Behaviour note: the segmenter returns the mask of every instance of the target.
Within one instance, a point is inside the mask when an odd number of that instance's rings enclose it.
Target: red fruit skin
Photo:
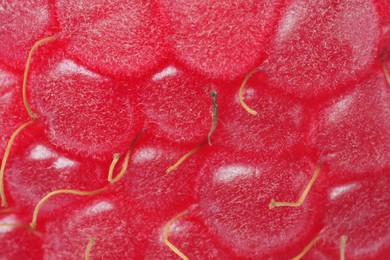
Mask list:
[[[79,198],[79,202],[55,212],[50,220],[42,222],[38,222],[38,228],[41,227],[45,231],[44,246],[44,259],[51,259],[55,258],[68,259],[83,258],[89,237],[95,237],[96,239],[90,253],[90,257],[96,259],[105,259],[109,258],[118,259],[140,259],[144,252],[146,245],[146,241],[150,239],[154,224],[149,217],[134,207],[132,201],[120,194],[113,193],[109,191],[91,198]],[[68,195],[58,195],[61,196],[70,196]]]
[[[65,31],[71,32],[75,31],[80,30],[80,24],[92,24],[98,20],[106,17],[114,15],[119,9],[124,8],[120,6],[121,0],[113,0],[107,1],[91,0],[87,1],[75,0],[58,0],[54,2],[57,16],[60,23],[61,27]]]
[[[1,226],[1,224],[26,224],[27,220],[26,216],[17,212],[7,213],[0,213],[0,235],[1,259],[24,259],[28,260],[39,259],[43,259],[42,240],[42,234],[37,232],[32,232],[25,229],[25,227],[19,226]]]
[[[211,90],[220,93],[220,87],[200,77],[196,77],[173,66],[168,66],[161,71],[153,75],[145,84],[140,86],[140,99],[143,106],[142,110],[145,114],[147,119],[147,127],[155,136],[164,138],[172,142],[198,144],[202,142],[207,136],[210,130],[212,122],[212,117],[211,113],[213,104],[210,94]]]
[[[290,258],[295,256],[315,237],[322,226],[321,222],[322,214],[321,205],[323,192],[319,182],[315,183],[304,203],[299,207],[278,207],[270,210],[268,206],[272,198],[278,201],[296,202],[306,187],[316,166],[306,158],[298,159],[281,159],[273,161],[267,161],[250,154],[220,152],[213,155],[210,159],[206,161],[200,173],[197,191],[199,198],[199,205],[202,210],[203,219],[209,229],[218,239],[219,243],[228,247],[235,253],[240,256],[252,259],[262,259],[280,254],[285,258]]]
[[[74,155],[60,151],[49,142],[45,136],[35,136],[34,139],[30,138],[24,144],[20,144],[16,150],[12,153],[12,157],[8,161],[5,178],[6,193],[9,194],[8,198],[10,207],[20,208],[32,215],[34,209],[37,204],[44,196],[53,191],[63,189],[73,189],[85,191],[95,190],[100,188],[107,184],[107,180],[108,168],[105,168],[102,164],[92,160],[85,160],[85,158],[75,157]],[[77,200],[77,196],[55,196],[44,204],[39,212],[46,213],[74,202]]]
[[[379,52],[379,55],[383,55],[383,52],[388,52],[390,45],[390,6],[387,0],[373,0],[376,6],[377,11],[379,15],[379,19],[381,27],[381,33],[378,52]]]
[[[229,248],[224,247],[220,244],[219,244],[214,236],[207,228],[198,216],[199,212],[196,212],[196,205],[190,207],[190,210],[195,210],[195,212],[190,212],[189,215],[184,216],[173,223],[169,232],[168,240],[174,245],[190,259],[237,259],[237,256],[231,253]],[[164,226],[158,228],[154,238],[149,245],[145,253],[145,259],[176,259],[177,255],[165,244],[163,237]]]
[[[230,86],[230,93],[219,98],[219,124],[212,138],[214,143],[222,146],[229,150],[248,152],[255,152],[264,156],[270,153],[274,155],[279,155],[295,148],[302,141],[308,120],[307,110],[302,102],[272,90],[267,87],[267,83],[260,71],[259,73],[251,78],[245,88],[244,100],[247,105],[258,113],[257,115],[250,114],[244,109],[240,103],[237,89],[233,92],[235,84]]]
[[[128,169],[122,180],[116,184],[119,190],[126,195],[126,198],[134,201],[136,208],[142,209],[152,216],[168,217],[188,207],[195,202],[194,188],[196,178],[204,160],[207,155],[207,148],[202,149],[188,159],[171,173],[166,173],[166,170],[185,154],[190,151],[194,147],[174,144],[167,140],[156,138],[148,133],[139,140],[139,142],[132,153]]]
[[[48,0],[33,0],[29,1],[11,0],[4,0],[0,5],[1,9],[0,22],[0,47],[0,61],[12,69],[19,71],[24,69],[27,57],[32,45],[46,34],[50,34],[50,32],[54,27],[53,19]]]
[[[302,0],[295,0],[290,2],[282,19],[273,45],[271,46],[269,59],[261,66],[268,74],[273,87],[301,98],[322,97],[343,90],[348,82],[354,82],[357,78],[361,78],[373,63],[377,51],[380,32],[378,18],[374,4],[370,1],[343,0],[339,1],[329,0],[317,2]]]
[[[31,221],[33,205],[49,190],[65,187],[90,190],[107,185],[108,192],[97,196],[58,195],[45,202],[38,215],[39,238],[20,227],[10,230],[0,226],[0,257],[12,259],[67,259],[82,258],[90,236],[98,238],[91,251],[91,259],[171,259],[179,257],[163,243],[162,235],[167,222],[181,211],[199,205],[193,212],[174,223],[169,233],[169,240],[192,259],[292,259],[316,236],[322,237],[305,257],[309,259],[339,259],[339,240],[341,234],[347,234],[346,259],[386,259],[389,251],[389,157],[389,108],[388,87],[379,63],[389,44],[389,6],[386,0],[327,0],[316,3],[304,0],[290,0],[288,9],[284,11],[284,1],[225,2],[205,1],[182,3],[163,1],[154,2],[77,0],[35,1],[12,1],[15,8],[5,8],[10,2],[0,4],[0,67],[0,152],[1,156],[11,135],[21,124],[30,120],[24,108],[21,92],[22,73],[28,52],[36,40],[56,34],[57,39],[38,48],[33,55],[32,70],[27,81],[28,97],[40,118],[16,137],[5,172],[5,191],[10,205],[18,212],[10,214],[0,210],[0,223],[11,221],[27,224]],[[213,146],[205,146],[169,175],[164,170],[206,137],[211,125],[211,99],[203,88],[205,83],[218,91],[219,121],[211,140]],[[108,185],[106,178],[113,153],[125,153],[134,138],[145,125],[148,133],[157,137],[143,136],[135,145],[125,177],[117,183]],[[177,69],[178,82],[192,85],[178,93],[162,91],[153,79],[163,68],[173,64]],[[319,176],[302,207],[267,209],[271,198],[280,201],[296,201],[309,181],[318,160],[324,161]],[[239,105],[236,93],[245,75],[258,65],[264,70],[251,78],[245,92],[245,101],[260,113],[256,118],[250,115]],[[339,103],[346,105],[350,96],[352,101],[346,111],[339,111],[340,123],[328,122],[328,112]],[[160,121],[145,113],[147,107],[168,111]],[[180,115],[183,110],[194,105],[199,115]],[[47,156],[37,145],[43,145],[55,154]],[[166,97],[178,100],[180,104],[167,104]],[[29,15],[42,7],[43,15]],[[124,155],[113,172],[118,174]],[[171,131],[163,129],[164,122],[168,124]],[[77,162],[72,166],[64,158]],[[150,118],[144,126],[145,116]]]
[[[29,120],[27,113],[25,111],[22,101],[22,96],[20,86],[20,80],[17,74],[13,74],[8,70],[1,66],[0,67],[0,132],[0,154],[3,154],[7,145],[9,139],[14,131],[21,125]]]
[[[92,1],[88,3],[80,3],[80,1],[68,0],[63,0],[56,3],[59,21],[63,38],[68,40],[67,52],[71,57],[92,70],[117,77],[139,77],[144,75],[158,65],[165,55],[166,51],[164,45],[163,36],[165,32],[164,26],[157,12],[155,4],[150,1],[107,1],[107,3]]]
[[[236,1],[232,2],[226,1],[193,1],[189,2],[160,0],[161,12],[169,19],[170,34],[166,36],[167,43],[171,46],[178,60],[191,70],[196,71],[203,76],[217,79],[230,80],[245,74],[266,57],[266,48],[270,42],[272,35],[275,30],[280,13],[278,8],[282,8],[284,1]]]
[[[347,174],[347,172],[354,174],[372,173],[377,170],[390,166],[390,111],[388,89],[387,84],[383,77],[382,71],[376,71],[372,76],[355,85],[354,89],[348,92],[340,94],[331,100],[320,105],[318,112],[313,113],[309,136],[309,143],[315,148],[320,159],[328,163],[334,176],[338,176],[342,178],[342,174]],[[351,175],[345,175],[346,179]]]
[[[129,91],[130,87],[128,83],[115,81],[92,72],[68,59],[58,55],[45,66],[38,68],[32,72],[29,85],[35,87],[30,89],[33,106],[37,114],[41,115],[47,127],[51,142],[62,149],[87,157],[102,159],[112,158],[113,152],[125,152],[132,141],[141,130],[143,126],[143,118],[137,107],[137,96],[133,91]]]
[[[352,181],[334,183],[328,192],[328,200],[326,208],[326,215],[324,221],[325,227],[320,233],[320,242],[315,246],[316,250],[313,253],[309,252],[308,258],[313,260],[317,250],[331,259],[339,257],[340,239],[340,235],[346,235],[348,238],[346,245],[345,254],[346,259],[387,259],[388,254],[390,247],[390,242],[388,238],[390,222],[389,214],[390,210],[388,187],[390,183],[389,170],[378,172],[374,178],[357,179]]]

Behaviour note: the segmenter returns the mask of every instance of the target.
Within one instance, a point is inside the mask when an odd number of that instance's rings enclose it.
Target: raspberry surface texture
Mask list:
[[[334,259],[389,260],[390,250],[390,4],[388,0],[239,0],[235,1],[199,0],[190,1],[174,0],[2,0],[0,4],[0,244],[0,259],[52,260],[57,259],[303,259]]]

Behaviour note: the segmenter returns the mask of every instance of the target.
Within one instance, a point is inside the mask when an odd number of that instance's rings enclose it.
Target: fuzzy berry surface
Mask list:
[[[8,205],[0,209],[0,259],[151,259],[291,259],[297,256],[303,259],[339,259],[341,254],[347,259],[387,259],[390,254],[390,78],[390,5],[387,0],[265,0],[235,1],[197,0],[193,1],[165,0],[2,0],[0,6],[0,152],[4,167],[3,186]],[[30,57],[28,74],[24,74],[30,50],[36,42],[47,37],[53,38],[37,47]],[[301,195],[306,195],[298,206],[278,206],[278,202],[299,202]],[[9,146],[9,141],[17,129],[30,121]],[[25,105],[26,100],[37,117],[32,119]],[[70,190],[78,192],[60,192],[43,201],[44,197],[52,192]],[[190,156],[173,168],[176,162],[191,151]],[[256,113],[250,113],[243,107],[243,102]]]

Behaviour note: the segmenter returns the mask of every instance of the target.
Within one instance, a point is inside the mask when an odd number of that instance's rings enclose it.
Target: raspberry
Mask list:
[[[266,54],[266,48],[269,44],[280,14],[278,10],[282,5],[284,1],[236,1],[232,2],[220,1],[211,2],[202,0],[193,2],[171,1],[163,1],[159,4],[170,23],[171,33],[168,37],[167,41],[172,47],[178,59],[188,67],[207,77],[229,80],[244,74],[250,68],[265,58]]]
[[[303,205],[297,208],[285,207],[269,209],[268,205],[273,197],[283,201],[296,200],[306,186],[315,167],[311,162],[306,159],[295,160],[295,159],[271,161],[258,160],[256,156],[242,153],[231,156],[226,153],[215,154],[206,162],[200,173],[198,188],[199,204],[202,209],[204,222],[218,239],[240,256],[250,255],[256,258],[261,258],[282,253],[281,248],[289,252],[288,257],[291,257],[299,253],[299,249],[312,239],[321,227],[321,211],[318,202],[321,198],[321,193],[317,183],[315,190],[311,190],[310,194]],[[263,237],[268,237],[265,242]],[[290,241],[294,238],[294,242]]]
[[[346,171],[357,173],[362,173],[373,172],[377,169],[390,167],[390,115],[389,98],[386,83],[381,72],[375,71],[371,77],[356,85],[352,91],[333,98],[330,102],[323,103],[323,107],[319,110],[318,114],[314,114],[315,119],[312,121],[310,139],[324,160],[328,161],[334,171],[341,172],[335,175],[339,175]]]
[[[198,77],[194,77],[185,72],[178,70],[173,66],[169,66],[160,72],[155,74],[145,85],[140,86],[140,100],[142,100],[143,110],[154,135],[159,137],[163,137],[179,143],[200,143],[207,135],[211,125],[211,121],[210,110],[212,106],[212,99],[210,96],[210,91],[215,90],[219,92],[219,87]]]
[[[156,5],[148,1],[108,1],[104,4],[93,1],[82,4],[78,1],[63,0],[57,2],[57,7],[58,17],[64,38],[68,39],[67,53],[72,57],[92,69],[104,73],[109,73],[118,77],[135,76],[140,76],[155,67],[165,54],[164,42],[163,38],[165,30],[161,23],[160,16],[156,11]]]
[[[373,63],[377,49],[379,34],[378,18],[374,4],[370,1],[354,1],[350,0],[338,1],[329,0],[318,2],[298,1],[292,1],[287,8],[275,39],[275,43],[272,48],[270,57],[263,66],[267,71],[271,82],[274,87],[299,97],[306,98],[325,95],[342,89],[348,82],[352,82],[357,78],[361,77]]]
[[[193,259],[302,259],[385,259],[390,249],[388,192],[390,163],[389,53],[389,6],[386,0],[326,0],[315,3],[307,0],[271,1],[161,1],[32,0],[28,1],[3,1],[0,5],[0,129],[0,192],[2,203],[0,210],[0,258],[13,259],[108,259]]]
[[[111,154],[112,149],[124,149],[141,130],[143,123],[141,114],[137,109],[136,101],[138,97],[132,92],[128,91],[129,85],[124,82],[116,82],[89,71],[71,60],[65,59],[60,59],[50,64],[50,68],[32,72],[29,85],[38,86],[32,89],[32,102],[41,115],[49,131],[51,142],[69,151],[97,157]]]
[[[0,53],[0,58],[1,62],[13,69],[19,70],[23,70],[25,64],[25,60],[32,45],[38,40],[39,40],[43,33],[47,32],[53,24],[54,20],[49,10],[49,3],[45,0],[22,1],[6,0],[1,3],[0,33],[2,36],[0,40],[0,46],[2,46]]]

